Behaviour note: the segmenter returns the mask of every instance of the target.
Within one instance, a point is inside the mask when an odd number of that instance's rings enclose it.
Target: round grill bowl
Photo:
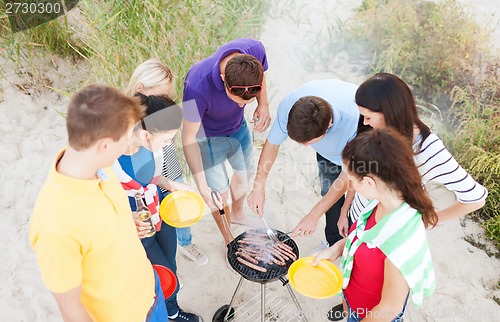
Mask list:
[[[261,262],[259,262],[258,266],[265,267],[268,272],[261,272],[253,269],[239,262],[236,258],[237,257],[236,252],[238,251],[239,247],[238,241],[244,238],[250,232],[266,235],[266,228],[259,228],[246,231],[236,237],[232,242],[227,245],[228,249],[227,254],[229,264],[236,272],[249,281],[261,283],[266,283],[274,281],[287,274],[288,269],[294,260],[290,259],[286,261],[286,265],[282,266],[275,264],[268,264]],[[277,238],[282,242],[292,248],[294,254],[299,258],[299,250],[297,244],[289,236],[278,230],[273,230]]]

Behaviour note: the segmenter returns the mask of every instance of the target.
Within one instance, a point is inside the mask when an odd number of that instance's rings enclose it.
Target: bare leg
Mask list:
[[[231,178],[230,187],[232,202],[232,209],[231,209],[233,217],[237,222],[244,220],[245,216],[243,209],[246,192],[248,187],[247,176],[246,172],[235,172]]]
[[[234,238],[232,236],[230,231],[231,217],[230,211],[226,201],[228,196],[227,192],[221,194],[224,201],[225,206],[224,207],[225,216],[229,227],[226,227],[221,214],[220,213],[218,209],[211,209],[212,215],[221,233],[224,238],[226,245],[230,243]]]
[[[231,211],[232,215],[232,223],[239,224],[251,227],[261,227],[262,223],[257,216],[251,215],[245,215],[244,209],[246,197],[246,192],[250,182],[249,173],[245,172],[235,172],[231,180],[230,187],[232,203]]]

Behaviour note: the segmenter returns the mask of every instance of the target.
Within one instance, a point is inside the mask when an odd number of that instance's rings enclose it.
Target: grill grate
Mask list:
[[[258,265],[267,269],[267,272],[261,272],[253,269],[241,263],[237,259],[236,251],[237,252],[239,248],[238,241],[244,238],[250,232],[261,234],[266,234],[266,229],[252,229],[241,234],[234,239],[228,246],[228,252],[227,254],[229,263],[233,269],[246,279],[254,282],[265,283],[275,280],[287,274],[289,266],[293,263],[292,259],[287,260],[285,266],[281,266],[276,264],[268,264],[260,261]],[[295,255],[299,258],[299,251],[296,243],[287,235],[280,231],[274,230],[274,232],[280,241],[291,247]]]

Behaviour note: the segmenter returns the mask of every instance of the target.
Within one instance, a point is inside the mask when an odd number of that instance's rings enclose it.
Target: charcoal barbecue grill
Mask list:
[[[261,322],[265,322],[266,283],[280,280],[287,289],[299,313],[302,320],[308,322],[293,291],[288,283],[288,280],[284,277],[287,273],[290,266],[294,260],[289,258],[283,266],[275,264],[270,264],[260,261],[258,266],[266,268],[267,272],[258,271],[243,264],[238,261],[236,253],[240,247],[239,241],[243,239],[250,233],[262,234],[267,237],[266,229],[252,229],[241,234],[234,239],[227,247],[228,248],[227,255],[229,264],[237,273],[241,275],[239,282],[229,304],[221,307],[216,311],[213,317],[213,322],[234,321],[236,312],[233,306],[234,301],[240,290],[244,279],[253,282],[261,283],[260,315]],[[278,240],[291,247],[294,254],[299,258],[299,251],[296,243],[286,234],[277,230],[273,230]]]

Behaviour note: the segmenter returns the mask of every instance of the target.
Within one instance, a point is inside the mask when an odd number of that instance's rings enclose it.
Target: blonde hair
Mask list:
[[[157,58],[151,58],[141,64],[135,69],[127,86],[125,92],[126,95],[132,96],[137,93],[137,88],[138,84],[142,84],[145,89],[162,85],[165,85],[173,82],[173,77],[172,73],[168,67]]]

